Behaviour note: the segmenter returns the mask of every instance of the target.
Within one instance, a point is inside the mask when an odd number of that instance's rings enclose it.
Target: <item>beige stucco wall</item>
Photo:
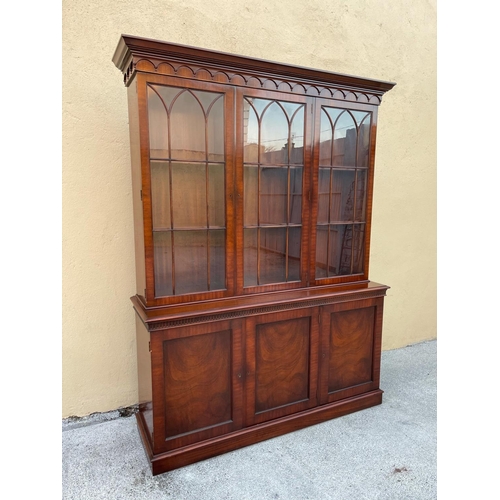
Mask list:
[[[110,410],[137,403],[135,320],[129,297],[134,294],[134,248],[126,88],[121,74],[110,61],[121,33],[157,39],[316,68],[397,82],[397,86],[385,96],[379,113],[370,276],[371,280],[390,285],[385,308],[383,349],[390,349],[436,337],[436,0],[348,0],[271,1],[267,0],[167,0],[145,1],[63,0],[63,417]]]

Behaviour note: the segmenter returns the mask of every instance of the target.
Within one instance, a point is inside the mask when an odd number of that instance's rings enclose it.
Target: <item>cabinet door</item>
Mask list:
[[[317,308],[310,308],[247,318],[246,323],[246,426],[277,418],[313,407],[317,402],[318,332]]]
[[[239,203],[237,209],[239,246],[238,251],[238,261],[244,264],[238,267],[237,289],[239,293],[253,293],[263,290],[276,290],[306,286],[309,219],[308,212],[309,172],[311,161],[311,102],[303,96],[246,89],[237,93],[237,99],[240,104],[236,109],[239,128],[236,138],[236,148],[238,152],[236,186]]]
[[[317,163],[314,168],[313,181],[313,233],[315,237],[311,239],[311,282],[318,285],[367,279],[368,273],[369,240],[373,178],[373,153],[375,144],[376,111],[370,106],[349,103],[349,109],[335,105],[330,101],[318,99],[316,103],[315,143]]]
[[[320,377],[320,396],[321,404],[332,402],[379,388],[382,317],[383,299],[379,298],[321,307],[321,322],[320,326],[321,346]]]
[[[232,247],[234,228],[233,201],[233,149],[231,137],[227,137],[232,129],[234,120],[233,89],[218,85],[208,85],[184,80],[181,87],[177,79],[152,74],[139,88],[141,105],[143,165],[142,192],[144,208],[144,217],[147,287],[146,293],[149,304],[162,305],[225,296],[233,293],[234,260]]]
[[[241,320],[209,323],[167,330],[152,335],[153,402],[155,434],[154,438],[155,452],[170,450],[234,431],[242,426]]]

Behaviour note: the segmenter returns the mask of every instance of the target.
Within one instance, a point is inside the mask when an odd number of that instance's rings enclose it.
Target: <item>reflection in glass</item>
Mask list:
[[[350,112],[354,118],[358,127],[359,127],[364,120],[369,116],[369,113],[365,111],[362,111],[350,110]]]
[[[316,279],[324,278],[328,277],[327,268],[328,236],[328,226],[324,225],[319,225],[321,226],[317,226],[316,237]]]
[[[168,158],[168,119],[165,107],[158,94],[150,87],[148,87],[148,110],[149,130],[150,156],[153,158]]]
[[[328,166],[332,164],[332,132],[333,128],[332,123],[329,118],[324,108],[322,108],[321,116],[320,131],[320,140],[319,163],[321,165],[328,165]]]
[[[255,286],[258,284],[257,273],[257,244],[258,237],[257,239],[258,228],[252,229],[244,229],[244,286]]]
[[[225,183],[224,178],[224,164],[208,164],[208,192],[209,198],[208,202],[209,220],[209,227],[225,227],[225,200],[223,195]]]
[[[148,89],[148,108],[151,158],[160,158],[164,161],[151,161],[151,185],[154,251],[154,275],[156,297],[221,289],[225,289],[225,223],[225,189],[224,94],[157,85],[150,85]]]
[[[293,116],[291,127],[290,136],[291,140],[290,151],[290,163],[295,164],[302,164],[304,161],[304,111],[303,107],[297,110]]]
[[[284,282],[286,281],[286,228],[262,228],[260,231],[259,262],[260,279],[258,284],[266,284]]]
[[[207,226],[207,216],[206,211],[207,207],[206,192],[206,171],[205,164],[176,163],[172,162],[171,166],[172,170],[173,221],[174,228],[198,228]]]
[[[244,161],[247,163],[257,163],[259,160],[259,128],[257,116],[254,109],[248,100],[244,98]]]
[[[171,158],[179,160],[206,160],[205,135],[205,117],[201,105],[191,92],[184,90],[173,103],[171,112],[170,121],[171,127],[170,131],[171,139]]]
[[[152,158],[168,158],[168,130],[167,113],[161,100],[157,93],[150,87],[148,87],[148,108],[149,130],[149,144],[150,154]]]
[[[225,230],[208,230],[210,253],[209,251],[210,259],[210,279],[209,281],[211,290],[225,289]]]
[[[276,168],[265,167],[261,169],[260,187],[260,225],[275,224],[286,224],[287,220],[287,207],[288,201],[287,197],[288,169],[281,167]]]
[[[286,164],[290,163],[303,164],[304,132],[304,105],[300,103],[294,103],[283,101],[275,101],[246,97],[243,104],[244,161],[247,163]]]
[[[243,105],[244,164],[244,287],[300,280],[302,204],[304,148],[305,104],[245,97]]]
[[[208,148],[208,161],[224,161],[224,109],[222,95],[213,102],[212,106],[208,108],[207,132]],[[213,96],[209,97],[213,100]],[[198,94],[202,94],[200,91]]]
[[[353,266],[352,273],[362,273],[364,270],[364,242],[365,224],[353,224]]]
[[[316,278],[318,279],[348,274],[352,274],[351,266],[352,246],[352,224],[332,224],[317,226],[317,239],[316,250]]]
[[[355,166],[356,158],[356,153],[357,131],[352,115],[347,111],[343,111],[334,125],[334,129],[333,166]]]
[[[353,216],[354,190],[355,170],[332,170],[332,199],[330,217],[330,222],[343,221],[353,221]]]
[[[258,224],[258,177],[259,167],[253,166],[245,165],[244,170],[244,226],[254,226]]]
[[[343,245],[349,244],[345,238],[347,227],[347,225],[331,225],[329,232],[328,276],[334,276],[342,274],[341,269],[341,262],[343,254],[345,255],[346,248]],[[348,270],[345,274],[349,274]]]
[[[292,224],[300,224],[302,220],[302,181],[303,171],[302,167],[290,167],[290,195],[289,218],[289,222]]]
[[[300,280],[300,268],[301,246],[301,227],[290,227],[288,230],[288,274],[287,281],[296,281]]]
[[[366,219],[366,203],[370,149],[371,112],[327,107],[322,107],[319,154],[320,158],[320,167],[318,171],[318,208],[316,226],[316,279],[363,272],[364,246],[364,235]],[[362,224],[351,224],[357,222]]]
[[[203,230],[201,231],[174,231],[175,261],[174,267],[175,277],[175,290],[176,294],[190,293],[208,290],[207,242],[207,232]]]
[[[357,166],[360,168],[369,168],[369,157],[370,135],[370,115],[367,115],[366,119],[362,122],[359,128],[358,137],[358,149]]]
[[[355,220],[363,222],[365,221],[366,213],[366,198],[367,182],[368,170],[357,170],[356,174],[357,178],[356,185],[356,209]]]
[[[153,229],[162,229],[171,228],[170,209],[170,197],[169,166],[168,162],[151,161],[151,184],[152,206]]]
[[[261,120],[260,142],[262,150],[260,162],[268,164],[279,164],[288,163],[288,121],[282,108],[274,101],[269,107],[264,110]]]
[[[318,185],[318,208],[317,223],[325,223],[329,222],[330,191],[331,183],[331,168],[319,168]]]
[[[155,296],[161,296],[170,295],[173,293],[172,282],[172,257],[171,232],[153,232],[154,258]]]

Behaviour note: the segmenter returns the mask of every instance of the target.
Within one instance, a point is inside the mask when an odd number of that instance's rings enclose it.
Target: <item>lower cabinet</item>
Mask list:
[[[382,392],[379,388],[383,296],[358,299],[354,293],[329,304],[327,299],[312,301],[308,300],[250,309],[235,309],[225,314],[229,319],[219,320],[217,314],[169,320],[168,316],[148,320],[142,311],[142,322],[138,322],[138,350],[140,411],[136,414],[143,441],[155,475],[169,470],[380,403]]]

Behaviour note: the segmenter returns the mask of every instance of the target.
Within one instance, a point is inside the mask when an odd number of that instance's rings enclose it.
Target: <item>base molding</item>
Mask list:
[[[381,404],[383,391],[379,389],[360,395],[327,404],[250,427],[208,440],[203,441],[171,451],[154,455],[152,451],[152,446],[149,440],[141,413],[136,414],[138,426],[145,450],[150,462],[152,474],[156,475],[206,459],[275,437],[351,413]]]

